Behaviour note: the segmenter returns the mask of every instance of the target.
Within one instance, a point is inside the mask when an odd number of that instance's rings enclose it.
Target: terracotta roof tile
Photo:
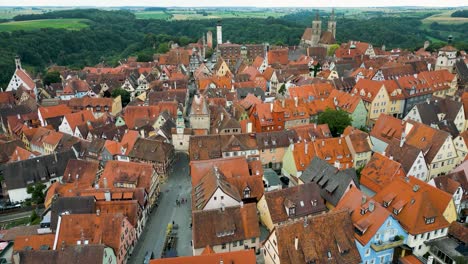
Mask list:
[[[366,165],[361,172],[361,184],[365,186],[374,192],[378,192],[386,186],[393,181],[398,178],[404,178],[406,175],[400,163],[378,153],[374,153],[370,161]]]
[[[453,196],[411,176],[405,179],[398,178],[388,184],[372,198],[377,202],[382,204],[387,203],[389,205],[385,208],[392,213],[394,217],[398,220],[404,229],[413,235],[424,233],[429,231],[448,227],[450,225],[445,218],[444,213],[450,201],[452,201]],[[427,224],[425,219],[435,217],[434,223]],[[394,210],[401,210],[398,214],[394,214]]]
[[[276,224],[292,219],[300,218],[307,216],[325,212],[326,207],[320,195],[320,191],[318,187],[315,183],[306,183],[304,184],[288,188],[265,193],[265,198],[273,223]],[[294,215],[289,215],[288,208],[285,207],[285,202],[288,201],[294,205],[295,211]]]
[[[44,120],[45,119],[46,119],[59,116],[63,116],[72,112],[70,108],[67,106],[63,104],[58,104],[60,105],[44,107],[39,107],[39,112]]]
[[[107,188],[124,187],[123,185],[127,185],[134,186],[133,188],[145,188],[148,193],[150,192],[150,189],[154,170],[151,164],[117,161],[111,160],[106,163],[104,170],[99,180],[99,186],[105,188],[106,182],[107,180]]]
[[[343,263],[356,264],[361,262],[361,258],[355,244],[354,237],[353,224],[347,211],[336,211],[307,218],[284,224],[276,227],[276,233],[279,259],[282,264],[306,263],[308,261],[314,261],[317,263]],[[298,250],[295,249],[295,239],[297,238]],[[328,255],[332,256],[331,260]]]
[[[53,248],[54,238],[55,238],[55,234],[45,234],[43,235],[18,236],[14,241],[14,246],[13,250],[16,251],[20,250],[24,250],[27,248],[33,250],[49,250]]]
[[[394,139],[400,140],[403,132],[404,132],[406,122],[386,114],[381,114],[377,120],[375,124],[370,133],[370,135],[387,143]]]
[[[169,258],[150,260],[150,264],[184,264],[188,263],[195,264],[217,264],[221,263],[238,264],[256,264],[256,258],[254,250],[241,250],[237,251],[218,253],[212,252],[207,254],[203,254],[198,256],[183,257]]]
[[[228,207],[223,210],[219,209],[213,210],[197,211],[192,213],[193,225],[192,231],[194,248],[203,248],[209,245],[218,245],[235,241],[257,238],[261,235],[260,234],[256,205],[252,203],[243,205],[242,207]],[[224,234],[229,233],[230,235],[219,236],[219,234]],[[206,225],[206,223],[214,223],[210,225]]]
[[[351,214],[351,218],[355,226],[361,228],[362,234],[354,233],[356,240],[360,242],[363,247],[369,242],[391,214],[381,205],[372,200],[372,199],[364,194],[358,188],[351,188],[343,197],[335,208],[334,210],[340,210],[345,209]],[[368,209],[365,214],[360,213],[362,208]],[[364,222],[371,223],[369,226],[364,226],[360,225]],[[371,209],[370,203],[372,203],[373,208]]]

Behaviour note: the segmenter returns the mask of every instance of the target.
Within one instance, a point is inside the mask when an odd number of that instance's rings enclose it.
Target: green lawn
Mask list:
[[[86,19],[46,19],[44,20],[39,20],[19,21],[0,23],[0,32],[4,31],[27,30],[35,30],[43,28],[63,28],[71,30],[79,30],[85,28],[89,26],[86,22],[90,21]]]

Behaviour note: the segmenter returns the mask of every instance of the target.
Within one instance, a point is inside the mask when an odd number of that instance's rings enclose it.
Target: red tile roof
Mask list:
[[[278,49],[270,50],[268,53],[268,62],[270,65],[275,64],[287,65],[289,61],[288,56],[289,51],[288,48],[281,48],[283,49]]]
[[[376,152],[373,155],[369,162],[366,165],[361,172],[361,184],[365,186],[374,192],[378,192],[385,187],[394,180],[398,178],[404,178],[406,175],[402,166],[400,163],[389,158]]]
[[[36,86],[35,82],[33,80],[29,75],[24,69],[17,69],[15,72],[15,73],[26,85],[28,89],[29,90],[33,90]]]
[[[375,201],[384,205],[387,204],[389,205],[385,208],[392,213],[394,217],[398,220],[404,229],[413,235],[419,234],[434,230],[449,227],[449,222],[444,218],[444,213],[448,205],[453,200],[451,195],[411,176],[404,179],[398,178],[391,182],[380,191],[373,197]],[[426,219],[434,217],[434,223],[426,224]],[[394,213],[399,211],[399,213]]]
[[[390,143],[391,140],[394,139],[400,140],[403,132],[404,132],[406,122],[386,114],[381,114],[377,120],[375,124],[370,133],[370,135],[387,143]]]
[[[195,264],[218,264],[222,263],[231,264],[256,264],[256,258],[254,250],[241,250],[237,251],[218,253],[214,252],[197,256],[184,257],[168,258],[150,260],[150,264],[188,264],[186,263]]]
[[[73,112],[71,110],[68,106],[64,104],[58,104],[60,105],[45,107],[39,107],[38,111],[43,119],[46,119],[54,117],[63,116],[64,116]]]
[[[339,210],[346,209],[351,214],[351,218],[354,226],[362,232],[362,236],[355,231],[354,235],[357,241],[363,246],[367,245],[369,242],[391,214],[383,206],[376,202],[356,188],[350,188],[336,206],[333,210]],[[361,209],[367,209],[366,213],[362,214]]]

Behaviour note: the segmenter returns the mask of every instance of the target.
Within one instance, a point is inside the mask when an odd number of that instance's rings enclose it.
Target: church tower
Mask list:
[[[321,35],[322,22],[321,22],[319,14],[319,12],[317,9],[315,18],[312,23],[312,31],[311,42],[312,46],[318,46],[318,45]]]
[[[22,69],[21,65],[21,61],[19,56],[17,55],[15,58],[16,69]]]
[[[336,38],[336,25],[334,9],[332,9],[332,12],[330,18],[328,22],[328,27],[327,31],[331,32],[333,36],[333,38]]]

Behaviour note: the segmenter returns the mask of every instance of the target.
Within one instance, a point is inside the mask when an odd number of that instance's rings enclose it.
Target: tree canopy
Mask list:
[[[46,186],[42,183],[37,183],[33,185],[32,184],[27,186],[27,193],[30,194],[31,194],[31,202],[35,203],[36,204],[40,204],[44,203],[45,195],[44,191],[46,188]]]
[[[43,79],[44,84],[46,85],[50,85],[52,83],[57,83],[61,82],[60,73],[56,71],[52,71],[54,72],[47,72]]]
[[[326,110],[318,115],[318,123],[321,124],[328,124],[328,125],[333,136],[336,137],[341,135],[346,127],[351,125],[352,119],[348,113],[346,111],[342,110],[335,110],[328,108]]]
[[[112,97],[115,98],[119,96],[121,96],[122,104],[122,106],[126,106],[130,101],[131,97],[131,94],[127,91],[121,88],[117,88],[119,89],[114,89],[112,92]]]

